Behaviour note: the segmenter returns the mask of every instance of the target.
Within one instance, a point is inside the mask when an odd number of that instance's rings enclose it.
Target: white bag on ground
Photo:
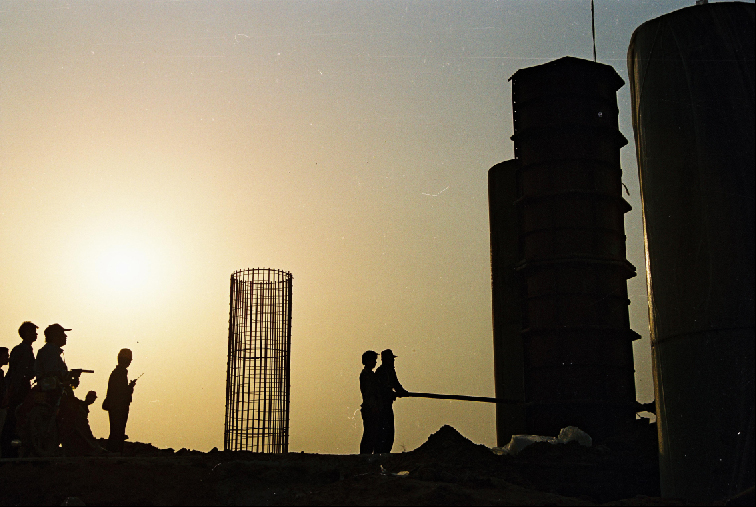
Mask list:
[[[557,437],[550,437],[538,435],[513,435],[509,443],[503,447],[495,447],[491,450],[496,454],[501,455],[505,454],[514,455],[518,454],[521,450],[535,442],[545,442],[553,444],[564,444],[572,441],[576,441],[581,445],[588,447],[592,447],[592,438],[585,432],[574,426],[569,426],[562,429]]]
[[[569,426],[560,430],[560,432],[557,438],[558,443],[567,443],[573,441],[577,441],[581,445],[588,447],[592,447],[592,438],[585,432],[574,426]]]

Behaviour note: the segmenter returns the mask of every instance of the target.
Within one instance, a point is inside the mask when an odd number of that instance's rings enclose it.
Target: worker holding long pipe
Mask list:
[[[376,437],[374,450],[375,454],[390,453],[393,446],[395,434],[393,403],[398,397],[408,397],[441,399],[506,404],[522,404],[522,400],[474,396],[438,394],[434,393],[410,392],[403,388],[398,380],[394,363],[396,357],[390,348],[381,352],[381,364],[374,373],[375,390],[378,406]],[[363,375],[367,375],[376,362],[371,357],[370,366],[366,362],[365,354],[362,363],[366,365],[366,369],[361,376],[361,385]],[[366,437],[369,432],[369,426],[367,423],[365,427]],[[361,445],[361,453],[370,453],[370,451],[363,450]],[[374,353],[376,352],[369,351],[364,354]],[[365,390],[361,388],[364,398]]]
[[[393,446],[395,431],[394,422],[393,403],[397,397],[407,396],[409,394],[398,381],[394,365],[395,356],[390,348],[381,352],[381,365],[377,368],[375,373],[378,390],[379,409],[378,436],[377,443],[375,449],[375,453],[390,453]]]

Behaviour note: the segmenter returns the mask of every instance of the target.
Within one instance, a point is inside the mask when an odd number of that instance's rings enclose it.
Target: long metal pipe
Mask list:
[[[469,401],[490,403],[513,404],[521,404],[522,402],[517,400],[501,398],[483,397],[460,395],[451,395],[431,393],[413,392],[408,392],[405,397],[413,397],[437,399],[457,400],[464,401]]]

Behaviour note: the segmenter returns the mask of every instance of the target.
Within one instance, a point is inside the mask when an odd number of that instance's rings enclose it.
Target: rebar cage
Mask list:
[[[230,277],[230,304],[224,450],[282,453],[288,453],[290,384],[291,305],[292,273],[266,268],[258,268],[235,271]]]

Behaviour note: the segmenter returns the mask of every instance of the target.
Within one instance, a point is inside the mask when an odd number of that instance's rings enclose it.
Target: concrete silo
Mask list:
[[[495,352],[497,397],[523,400],[520,405],[498,405],[497,426],[499,445],[505,444],[513,433],[556,435],[562,427],[574,424],[600,440],[625,430],[634,419],[636,409],[632,341],[639,337],[629,327],[627,279],[635,275],[635,269],[625,258],[624,214],[631,208],[623,198],[619,149],[628,142],[619,132],[616,92],[624,83],[611,66],[569,57],[519,71],[512,75],[515,159],[496,166],[489,171]]]

